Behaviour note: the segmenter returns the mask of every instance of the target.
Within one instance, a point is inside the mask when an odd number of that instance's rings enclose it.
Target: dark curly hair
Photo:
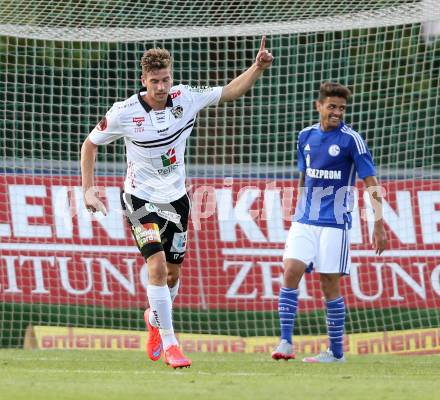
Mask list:
[[[352,94],[350,90],[346,87],[338,83],[327,82],[323,82],[320,87],[318,102],[319,100],[321,103],[328,97],[339,97],[343,98],[348,101]]]
[[[150,72],[150,71],[162,69],[167,68],[172,65],[172,59],[170,54],[168,50],[160,48],[153,48],[146,51],[145,52],[142,57],[141,60],[142,73]]]

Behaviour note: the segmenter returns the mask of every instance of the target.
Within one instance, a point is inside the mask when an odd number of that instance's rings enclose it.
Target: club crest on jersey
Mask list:
[[[145,118],[143,117],[133,117],[132,120],[136,125],[136,126],[134,129],[135,133],[142,132],[144,131],[143,122],[144,124]]]
[[[161,155],[162,165],[163,167],[167,167],[176,163],[176,155],[175,150],[174,148],[167,150],[167,153]]]
[[[96,129],[101,132],[106,130],[108,125],[106,117],[105,117],[97,124]]]
[[[333,156],[334,157],[338,156],[340,153],[340,147],[338,145],[334,144],[330,146],[328,151],[329,155]]]
[[[183,114],[183,110],[182,106],[179,105],[174,107],[171,110],[172,115],[176,118],[182,118]]]

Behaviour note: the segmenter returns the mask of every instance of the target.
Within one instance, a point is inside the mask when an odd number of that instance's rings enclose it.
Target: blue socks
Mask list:
[[[330,345],[330,349],[333,353],[336,358],[341,358],[343,355],[343,340],[345,320],[345,305],[343,296],[326,302],[327,308],[327,328]]]
[[[278,308],[280,321],[281,333],[281,339],[287,340],[288,343],[292,344],[292,339],[294,324],[296,316],[297,306],[298,289],[293,289],[282,287],[280,291],[279,298],[279,306]]]
[[[343,355],[343,339],[346,313],[344,299],[342,296],[333,300],[326,302],[327,310],[327,326],[330,348],[336,358],[341,358]],[[278,309],[279,313],[281,332],[281,338],[292,344],[292,338],[295,320],[296,316],[299,290],[282,287],[279,296],[279,305]]]

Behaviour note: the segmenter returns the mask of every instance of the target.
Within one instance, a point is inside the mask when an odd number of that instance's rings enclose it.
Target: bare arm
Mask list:
[[[256,60],[252,66],[225,86],[223,89],[219,104],[237,99],[247,92],[254,84],[266,69],[270,67],[273,61],[273,56],[269,51],[265,49],[266,36],[263,36],[259,51],[256,57]]]
[[[94,185],[94,168],[97,151],[97,146],[87,138],[84,142],[81,149],[81,162],[82,184],[85,206],[91,212],[101,211],[105,216],[107,213],[105,206],[98,197],[98,193]]]
[[[373,235],[373,244],[376,254],[380,254],[385,250],[387,242],[387,236],[384,227],[383,219],[382,196],[382,191],[377,180],[375,176],[370,176],[363,179],[370,197],[370,201],[373,208],[375,219]]]
[[[94,168],[95,160],[97,152],[97,145],[94,144],[87,138],[84,142],[81,149],[81,163],[82,183],[82,187],[84,191],[86,191],[94,186]]]

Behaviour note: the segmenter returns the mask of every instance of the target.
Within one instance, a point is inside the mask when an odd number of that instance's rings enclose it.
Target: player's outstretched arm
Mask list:
[[[223,88],[222,94],[220,99],[220,103],[234,100],[240,97],[248,91],[262,74],[267,69],[271,66],[274,58],[270,52],[265,48],[266,36],[264,35],[261,41],[260,48],[257,54],[255,61],[250,68],[234,79]]]
[[[107,215],[107,211],[104,205],[98,197],[98,193],[94,185],[94,167],[97,150],[97,146],[87,138],[84,142],[81,149],[81,162],[82,184],[85,205],[88,211],[93,212],[100,211],[103,215]]]
[[[387,244],[387,237],[384,226],[383,219],[382,196],[382,189],[379,184],[375,176],[370,176],[363,179],[370,197],[370,201],[372,205],[374,212],[375,219],[373,235],[373,246],[376,252],[379,256],[385,249]]]

